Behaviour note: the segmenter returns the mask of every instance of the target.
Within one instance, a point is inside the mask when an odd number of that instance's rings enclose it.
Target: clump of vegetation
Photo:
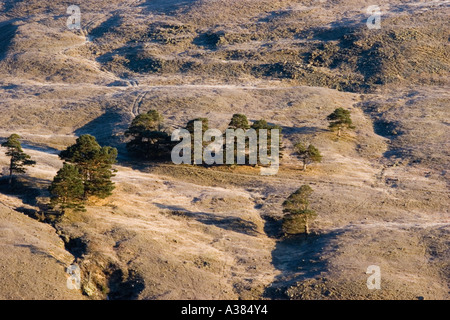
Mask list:
[[[282,157],[282,152],[283,148],[282,143],[282,138],[281,133],[282,129],[280,126],[276,125],[272,125],[268,124],[266,120],[262,119],[254,122],[251,126],[252,129],[256,130],[258,138],[258,150],[262,150],[259,148],[261,148],[260,141],[261,141],[260,130],[264,129],[267,130],[267,146],[262,146],[263,148],[267,150],[267,155],[271,157],[271,151],[272,151],[271,147],[272,139],[272,129],[275,129],[279,130],[279,152],[280,160]],[[258,155],[258,163],[260,162],[260,158]]]
[[[234,114],[231,119],[229,124],[229,128],[232,129],[236,130],[237,129],[248,130],[250,127],[250,125],[246,115],[242,114]]]
[[[306,171],[307,165],[314,162],[321,162],[322,158],[322,156],[317,148],[311,144],[307,147],[303,144],[301,143],[297,143],[294,147],[295,152],[303,162],[303,170]]]
[[[111,167],[116,161],[118,152],[116,148],[110,147],[101,147],[93,136],[89,135],[83,135],[76,140],[76,143],[60,153],[59,157],[66,162],[74,165],[79,172],[83,183],[83,199],[85,200],[90,196],[95,196],[102,199],[111,195],[115,187],[111,179],[114,175],[115,170]]]
[[[195,160],[195,155],[194,153],[196,149],[201,151],[201,158],[203,163],[203,153],[205,145],[205,143],[202,138],[199,142],[198,140],[197,143],[201,143],[201,146],[197,146],[197,148],[195,148],[196,139],[195,138],[195,123],[197,122],[201,122],[201,133],[202,137],[203,137],[205,133],[209,128],[209,120],[206,118],[197,118],[187,122],[185,129],[191,134],[191,145],[192,155],[191,153],[192,159],[192,163],[197,164]]]
[[[2,143],[2,147],[7,148],[6,156],[10,157],[9,172],[8,184],[11,185],[13,180],[14,173],[26,173],[26,166],[31,166],[36,164],[36,162],[32,160],[30,156],[24,152],[23,152],[20,141],[21,137],[17,134],[13,134],[8,137],[6,142]]]
[[[51,200],[50,205],[53,209],[58,206],[61,210],[62,214],[64,214],[66,209],[84,210],[83,202],[84,188],[83,178],[78,168],[73,165],[65,163],[62,169],[59,170],[54,178],[49,190],[51,194]]]
[[[193,36],[192,31],[192,27],[188,25],[183,24],[161,23],[156,23],[150,24],[148,36],[152,41],[165,45],[173,45],[182,44],[183,42],[192,41]]]
[[[158,159],[167,158],[170,154],[170,150],[172,145],[170,135],[162,129],[163,123],[163,117],[157,110],[151,110],[145,114],[141,114],[135,117],[129,128],[125,133],[125,137],[132,137],[131,141],[127,143],[127,150],[138,157],[146,159]]]
[[[342,108],[338,108],[326,118],[330,122],[329,127],[332,131],[337,131],[337,136],[340,137],[343,129],[352,129],[356,128],[353,125],[350,114],[350,111]]]
[[[250,124],[245,114],[233,114],[232,118],[228,125],[228,129],[235,130],[241,130],[245,133],[250,128]],[[233,159],[237,159],[238,153],[238,143],[237,138],[233,138],[233,142],[227,140],[225,133],[224,136],[224,163],[226,160],[229,150],[227,150],[227,144],[233,145],[234,154],[233,155]],[[249,164],[249,153],[245,151],[244,158],[245,162]],[[250,139],[250,137],[245,139],[243,147],[248,148]]]
[[[282,230],[285,234],[289,235],[304,234],[307,236],[309,233],[309,223],[316,218],[317,215],[315,211],[309,209],[309,198],[313,191],[311,187],[307,185],[302,185],[299,189],[289,196],[283,203],[283,212],[286,214],[283,219],[282,224]]]

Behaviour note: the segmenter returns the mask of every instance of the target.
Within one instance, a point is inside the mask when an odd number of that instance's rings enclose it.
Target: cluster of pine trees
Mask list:
[[[116,161],[118,153],[116,148],[100,146],[94,137],[90,135],[82,135],[77,139],[75,144],[70,146],[59,154],[60,159],[64,161],[63,166],[57,173],[53,180],[49,189],[51,196],[50,204],[52,208],[59,208],[63,214],[67,208],[79,210],[84,210],[84,204],[90,197],[105,198],[111,195],[115,185],[111,180],[115,172],[112,166]],[[155,110],[151,110],[147,113],[138,115],[132,122],[125,134],[130,140],[127,144],[127,150],[138,157],[145,159],[168,159],[176,142],[172,141],[163,124],[163,116]],[[309,224],[316,216],[315,211],[309,209],[309,198],[313,191],[308,185],[303,185],[286,199],[283,204],[284,219],[282,229],[285,234],[309,233]],[[14,173],[26,173],[26,166],[33,166],[36,162],[22,150],[19,134],[12,134],[1,146],[7,149],[6,154],[10,159],[8,184],[12,185]],[[281,127],[269,124],[263,119],[250,123],[245,114],[234,114],[228,125],[229,129],[246,131],[253,128],[259,136],[259,130],[266,129],[268,133],[268,145],[270,145],[270,129],[277,129],[281,131]],[[344,129],[354,129],[349,111],[342,108],[338,108],[327,117],[330,129],[337,132],[337,137],[341,136]],[[322,161],[322,156],[317,148],[311,144],[297,143],[294,147],[296,154],[303,163],[304,171],[309,163]],[[202,124],[202,135],[209,129],[208,118],[199,118],[189,121],[184,128],[193,136],[194,130],[194,123],[199,120]]]
[[[171,141],[171,137],[164,125],[164,118],[157,110],[150,110],[149,112],[137,115],[124,135],[131,140],[127,144],[127,150],[136,157],[148,160],[169,160],[173,148],[177,142]],[[246,131],[253,128],[259,136],[259,130],[266,129],[268,133],[268,147],[271,142],[270,137],[271,129],[279,129],[281,134],[281,127],[277,125],[269,125],[265,119],[254,121],[251,125],[245,114],[234,114],[231,119],[228,125],[229,129]],[[330,122],[329,129],[336,131],[339,138],[342,132],[346,128],[354,128],[349,111],[342,108],[338,108],[326,118]],[[317,148],[313,144],[306,145],[300,142],[293,147],[296,154],[303,163],[303,169],[306,170],[308,164],[315,162],[321,162],[322,156]],[[194,143],[193,139],[194,133],[194,123],[198,121],[202,123],[202,135],[209,129],[209,122],[207,118],[197,118],[189,121],[184,128],[191,134],[192,140],[192,146]],[[224,135],[224,156],[226,159],[226,153],[225,146],[227,143]],[[280,150],[284,149],[283,148],[280,141]],[[203,148],[207,144],[203,141]],[[238,148],[234,147],[235,153]],[[269,146],[267,151],[271,152]],[[248,140],[246,145],[248,148]]]
[[[309,233],[309,223],[315,219],[317,215],[315,211],[309,208],[309,198],[313,192],[312,188],[307,185],[303,185],[288,197],[283,203],[283,211],[285,215],[282,222],[282,230],[284,234],[290,235],[302,233],[308,235]],[[329,122],[329,127],[332,131],[336,131],[338,137],[341,137],[343,129],[354,129],[354,127],[351,118],[350,111],[340,108],[338,108],[326,118]],[[321,162],[322,156],[317,148],[311,144],[306,147],[306,145],[302,143],[297,143],[294,147],[296,153],[303,162],[303,169],[306,170],[307,164],[314,162]]]
[[[131,139],[127,144],[127,149],[130,153],[139,158],[151,160],[170,160],[171,151],[178,141],[171,141],[171,136],[164,127],[163,120],[163,116],[155,110],[150,110],[148,113],[137,115],[124,135]],[[266,120],[262,119],[254,122],[251,125],[246,116],[242,114],[234,114],[227,128],[236,130],[239,129],[246,131],[253,128],[259,136],[259,130],[264,129],[268,130],[267,143],[269,147],[271,143],[271,129],[277,129],[281,130],[280,126],[268,124]],[[202,136],[209,128],[209,120],[206,118],[197,118],[187,122],[184,128],[190,133],[192,138],[191,145],[194,146],[194,124],[201,121],[202,127]],[[227,142],[224,134],[223,154],[226,159],[226,152],[225,147]],[[207,142],[203,142],[203,149],[207,146]],[[195,156],[192,154],[192,161]],[[270,146],[268,150],[270,153]]]
[[[103,199],[111,195],[114,188],[114,184],[111,180],[115,171],[112,167],[116,160],[118,154],[117,149],[109,146],[104,147],[100,146],[94,137],[90,135],[82,135],[77,139],[75,144],[62,151],[59,155],[60,159],[64,161],[63,167],[59,170],[54,178],[49,190],[51,194],[51,203],[52,207],[59,207],[64,214],[66,208],[84,209],[84,203],[91,197],[95,197]]]
[[[125,133],[125,136],[132,139],[127,144],[127,151],[140,158],[151,160],[166,159],[170,156],[170,152],[173,146],[173,142],[171,141],[171,137],[163,126],[163,116],[155,110],[148,111],[149,112],[136,116],[129,128]]]
[[[77,139],[75,144],[62,151],[59,156],[64,162],[63,167],[58,171],[49,188],[51,195],[50,205],[54,208],[59,207],[62,213],[68,208],[83,210],[85,201],[92,196],[103,198],[109,197],[114,189],[114,184],[111,179],[115,173],[111,166],[116,162],[117,154],[117,149],[110,147],[101,147],[93,136],[89,135],[83,135]],[[7,148],[6,155],[10,158],[8,184],[12,186],[14,174],[26,172],[26,166],[31,166],[37,163],[28,155],[23,151],[20,140],[20,135],[13,134],[7,138],[6,142],[2,143],[2,147]]]
[[[131,138],[127,145],[128,151],[141,158],[148,159],[169,159],[171,151],[174,145],[170,135],[163,128],[163,116],[155,110],[152,110],[147,113],[139,115],[135,118],[125,135]],[[299,189],[289,196],[283,204],[284,217],[282,227],[284,234],[288,234],[309,233],[309,224],[317,215],[314,210],[309,209],[309,198],[313,191],[309,185],[303,185]],[[265,119],[255,121],[251,125],[245,114],[233,114],[227,128],[236,130],[240,129],[244,131],[251,129],[258,131],[262,129],[267,129],[269,134],[268,141],[268,145],[270,145],[270,129],[279,129],[281,133],[281,127],[274,125],[269,125]],[[326,117],[329,122],[329,129],[337,132],[337,137],[341,137],[344,129],[354,129],[349,111],[342,108],[337,108],[331,114]],[[303,164],[303,170],[306,170],[308,164],[322,161],[322,156],[319,150],[314,145],[298,142],[294,147],[294,151]],[[209,129],[209,123],[207,118],[198,118],[189,121],[184,128],[193,136],[194,130],[194,123],[198,121],[202,122],[202,135]],[[227,142],[224,136],[224,156],[226,159],[226,153],[225,146]],[[237,141],[234,141],[235,147],[235,157],[236,155],[236,145]],[[248,141],[246,141],[246,147],[248,147]],[[280,139],[280,150],[282,149]],[[194,141],[190,142],[193,146]]]

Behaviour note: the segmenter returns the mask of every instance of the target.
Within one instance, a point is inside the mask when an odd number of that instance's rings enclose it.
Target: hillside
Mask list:
[[[0,141],[15,132],[22,136],[24,149],[38,163],[17,179],[21,190],[7,190],[4,184],[0,185],[1,246],[0,275],[1,299],[449,299],[450,262],[449,167],[450,156],[449,29],[447,21],[450,11],[448,1],[378,1],[382,11],[382,29],[369,30],[366,25],[368,1],[221,0],[75,1],[81,8],[81,30],[67,30],[67,1],[12,1],[0,1]],[[245,113],[251,122],[260,119],[282,126],[285,151],[277,176],[260,176],[258,167],[207,167],[136,161],[126,153],[124,132],[136,115],[156,109],[164,116],[167,131],[184,126],[192,118],[207,117],[211,128],[225,129],[233,113]],[[62,163],[56,155],[83,134],[93,134],[102,145],[112,145],[120,150],[113,196],[87,205],[87,212],[72,212],[57,220],[45,219],[44,209],[49,197],[47,189]],[[303,183],[313,187],[311,206],[318,214],[310,237],[283,238],[280,233],[283,201]],[[327,115],[340,106],[351,111],[355,128],[339,139],[328,128]],[[318,146],[324,159],[304,172],[300,161],[294,154],[293,146],[298,140]],[[66,289],[66,268],[75,262],[81,267],[83,288],[79,291]],[[371,265],[381,266],[382,290],[368,290],[366,268]],[[0,147],[0,167],[8,167],[8,159]]]

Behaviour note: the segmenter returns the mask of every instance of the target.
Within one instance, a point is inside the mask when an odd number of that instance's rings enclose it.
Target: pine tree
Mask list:
[[[300,234],[304,233],[307,237],[310,233],[309,228],[309,223],[318,215],[312,210],[302,210],[287,214],[283,219],[282,229],[284,234],[291,235]]]
[[[283,203],[283,209],[286,211],[292,212],[298,210],[307,210],[309,206],[309,198],[313,191],[311,187],[308,185],[303,185],[298,189],[286,199]]]
[[[114,185],[111,179],[114,176],[112,166],[116,162],[117,154],[117,149],[110,147],[101,147],[93,136],[89,135],[83,135],[76,140],[76,143],[60,153],[59,157],[63,160],[75,165],[81,173],[84,186],[84,199],[86,199],[90,196],[96,196],[100,198],[105,198],[111,195]]]
[[[155,110],[151,110],[147,113],[138,115],[132,122],[129,128],[125,133],[125,137],[132,137],[131,141],[127,143],[127,150],[139,157],[147,159],[157,159],[169,157],[172,144],[169,134],[168,134],[162,130],[163,124],[163,116]]]
[[[273,128],[273,126],[269,125],[266,120],[262,119],[254,122],[251,126],[251,128],[257,130],[257,131],[261,129],[265,129],[269,130]]]
[[[258,149],[259,151],[261,138],[260,137],[260,130],[263,129],[267,130],[267,155],[270,156],[271,154],[271,137],[272,133],[271,130],[275,129],[279,130],[279,155],[281,159],[283,156],[282,150],[284,149],[282,143],[282,137],[281,133],[282,129],[280,126],[276,125],[269,125],[266,120],[262,119],[254,122],[251,126],[252,129],[256,130],[258,138]]]
[[[54,207],[59,206],[63,215],[67,208],[79,210],[84,210],[83,202],[84,190],[84,185],[83,180],[78,168],[76,166],[65,163],[62,169],[59,170],[54,178],[49,190],[51,194],[51,206]]]
[[[20,141],[21,137],[17,134],[13,134],[8,137],[6,142],[2,143],[2,147],[8,148],[6,154],[9,158],[10,156],[9,174],[10,172],[8,182],[10,186],[12,183],[14,173],[25,173],[26,171],[25,166],[30,166],[36,164],[36,162],[32,160],[30,156],[23,152]]]
[[[341,133],[344,128],[353,129],[355,128],[352,123],[351,117],[350,115],[350,111],[342,108],[338,108],[326,118],[330,122],[329,127],[332,131],[337,130],[337,136],[340,137]]]
[[[187,122],[185,129],[191,134],[191,141],[192,163],[196,164],[195,163],[195,153],[194,155],[195,149],[196,151],[195,144],[196,142],[202,145],[197,146],[197,149],[201,150],[202,163],[203,161],[203,152],[206,145],[206,144],[203,140],[204,133],[209,129],[209,120],[206,118],[197,118]],[[196,138],[201,140],[196,140],[195,131],[195,123],[197,122],[201,122],[201,137]]]
[[[244,114],[233,114],[232,118],[228,126],[228,129],[235,130],[241,129],[244,133],[251,127],[247,118]],[[223,144],[223,149],[224,163],[226,163],[227,153],[227,137],[225,132],[223,136],[224,146]],[[233,138],[234,142],[233,152],[233,159],[237,160],[238,149],[238,145],[237,138]],[[245,160],[247,164],[249,161],[249,153],[245,150]],[[245,148],[247,149],[249,145],[249,139],[246,139],[245,144]]]
[[[322,156],[317,148],[311,144],[307,147],[303,144],[301,143],[297,143],[294,147],[295,152],[303,162],[303,170],[306,170],[308,164],[314,162],[321,162],[322,158]]]
[[[309,198],[313,191],[311,187],[307,185],[302,185],[299,189],[292,194],[284,201],[283,206],[283,211],[286,215],[283,219],[282,229],[285,234],[294,234],[305,233],[307,236],[309,233],[309,224],[317,215],[314,211],[309,209]]]
[[[247,117],[243,114],[234,114],[229,124],[229,128],[232,129],[237,129],[248,130],[250,127]]]
[[[193,137],[194,133],[194,126],[195,122],[201,122],[202,124],[202,136],[209,128],[209,120],[206,118],[195,118],[197,119],[190,120],[186,125],[185,129],[190,132]]]

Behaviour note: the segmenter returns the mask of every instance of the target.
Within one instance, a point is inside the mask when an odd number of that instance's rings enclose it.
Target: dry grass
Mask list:
[[[385,14],[381,31],[364,30],[365,8],[373,3],[354,1],[227,1],[164,1],[83,1],[83,32],[73,33],[66,30],[62,1],[5,1],[0,21],[0,75],[0,138],[16,132],[23,136],[24,148],[38,163],[23,178],[34,192],[26,197],[10,194],[0,194],[5,244],[2,249],[9,262],[0,271],[9,280],[0,285],[4,298],[79,298],[81,294],[65,290],[64,268],[77,259],[83,271],[83,291],[92,298],[159,299],[251,299],[274,298],[311,299],[448,299],[448,234],[449,230],[448,165],[448,47],[447,7],[424,3],[380,1]],[[212,128],[225,129],[233,113],[245,113],[251,121],[262,119],[283,126],[283,142],[286,148],[278,176],[260,177],[258,168],[182,166],[142,163],[130,160],[124,150],[124,132],[134,116],[154,108],[163,114],[169,132],[194,118],[207,117]],[[48,198],[45,188],[62,164],[56,154],[84,133],[94,134],[101,143],[117,146],[120,152],[115,194],[106,200],[90,203],[86,213],[72,213],[53,224],[75,258],[63,250],[57,235],[46,236],[52,229],[20,214],[41,209]],[[282,201],[305,182],[315,189],[310,203],[319,216],[312,226],[314,234],[308,240],[279,238]],[[339,106],[351,110],[356,130],[346,132],[340,140],[327,129],[326,116]],[[325,159],[304,172],[291,147],[298,141],[315,144]],[[373,264],[382,268],[382,291],[366,290],[366,267]],[[36,259],[53,271],[31,278],[36,266],[22,262]],[[0,166],[6,167],[8,159],[0,152]],[[26,23],[11,20],[18,17],[27,17]],[[34,284],[33,291],[18,289]]]

